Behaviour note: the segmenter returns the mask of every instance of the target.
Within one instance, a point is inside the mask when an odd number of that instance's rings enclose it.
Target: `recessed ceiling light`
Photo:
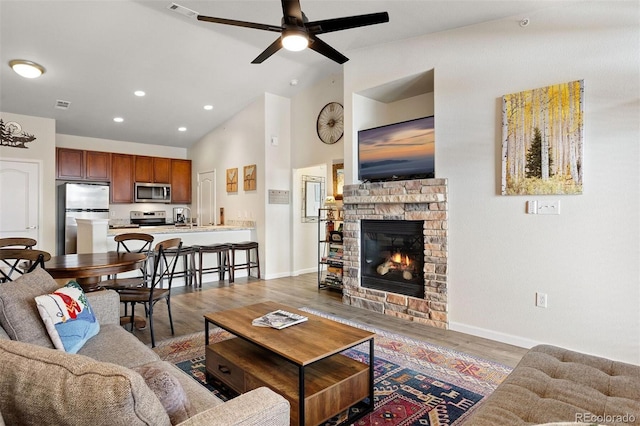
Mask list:
[[[140,90],[136,90],[134,93],[135,96],[141,97],[145,96],[146,93],[144,91]]]
[[[205,105],[204,108],[206,110],[211,110],[213,109],[213,105]]]
[[[45,71],[44,67],[32,61],[24,60],[18,59],[20,60],[13,60],[9,61],[9,65],[16,73],[25,78],[36,78],[41,76]]]
[[[298,80],[297,79],[293,79],[290,81],[290,85],[292,86],[296,86],[298,84]]]
[[[115,122],[120,123],[124,121],[125,120],[121,117],[116,117],[112,120]]]
[[[178,131],[183,132],[184,132],[188,129],[185,127],[180,127],[179,126]]]

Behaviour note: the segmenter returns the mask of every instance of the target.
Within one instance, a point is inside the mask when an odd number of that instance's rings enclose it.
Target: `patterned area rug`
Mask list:
[[[511,371],[510,367],[453,350],[343,319],[308,308],[302,308],[304,311],[376,333],[374,370],[375,384],[375,410],[356,422],[356,426],[460,425],[477,406],[480,401],[494,390]],[[155,350],[162,359],[173,363],[201,382],[221,399],[227,400],[236,396],[234,392],[217,383],[207,384],[205,378],[204,347],[204,331],[160,342]],[[368,363],[368,348],[365,344],[343,352],[349,357]],[[330,420],[327,425],[340,424],[363,408],[356,405],[346,412]],[[213,327],[210,331],[210,343],[217,342],[232,337],[229,333]]]

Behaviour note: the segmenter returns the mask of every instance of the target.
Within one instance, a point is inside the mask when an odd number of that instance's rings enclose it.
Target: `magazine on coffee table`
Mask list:
[[[308,320],[307,317],[286,311],[282,310],[275,310],[251,321],[253,326],[270,327],[277,329],[282,329]]]

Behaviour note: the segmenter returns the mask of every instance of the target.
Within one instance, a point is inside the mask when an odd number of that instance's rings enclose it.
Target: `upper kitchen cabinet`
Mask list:
[[[113,180],[111,182],[111,203],[134,203],[134,155],[118,154],[113,153],[111,163]]]
[[[191,181],[191,160],[171,159],[171,179],[172,199],[172,203],[181,204],[190,204],[192,200],[191,194],[192,190]]]
[[[104,181],[109,181],[111,174],[110,154],[106,152],[89,151],[64,148],[56,148],[56,175],[57,179],[72,180]]]
[[[135,165],[134,178],[135,182],[152,183],[171,183],[171,159],[169,158],[142,156],[135,156]]]

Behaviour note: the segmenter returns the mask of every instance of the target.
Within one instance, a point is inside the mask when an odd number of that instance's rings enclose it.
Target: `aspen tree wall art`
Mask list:
[[[582,194],[583,162],[583,103],[584,81],[580,80],[503,96],[502,109],[503,116],[502,129],[502,182],[501,186],[503,195],[557,194]]]

